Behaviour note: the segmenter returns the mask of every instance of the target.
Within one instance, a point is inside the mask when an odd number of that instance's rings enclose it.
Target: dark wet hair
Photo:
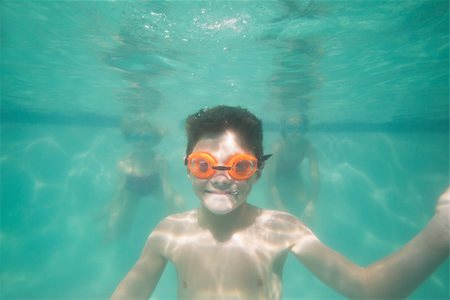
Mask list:
[[[263,154],[263,138],[262,121],[245,108],[221,105],[210,108],[205,108],[189,116],[186,120],[185,127],[188,141],[186,151],[186,157],[190,154],[197,143],[205,134],[219,134],[225,132],[228,128],[240,134],[246,145],[258,159],[262,163],[266,158]]]

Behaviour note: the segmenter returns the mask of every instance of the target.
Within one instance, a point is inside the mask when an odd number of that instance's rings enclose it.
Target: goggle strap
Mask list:
[[[261,161],[265,161],[270,158],[273,154],[265,154],[264,156],[263,154]]]
[[[273,154],[265,154],[265,156],[264,154],[260,160],[258,160],[258,168],[262,168],[264,164],[264,162],[270,158]]]

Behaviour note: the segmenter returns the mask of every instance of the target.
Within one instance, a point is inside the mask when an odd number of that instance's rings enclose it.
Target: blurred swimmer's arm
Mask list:
[[[160,230],[156,229],[149,237],[140,257],[134,266],[120,283],[112,295],[111,299],[148,299],[152,293],[156,286],[165,268],[167,261],[162,251],[165,238]]]
[[[108,210],[107,237],[109,239],[115,239],[129,229],[131,225],[131,216],[134,210],[134,206],[138,203],[137,201],[140,196],[130,192],[126,187],[126,177],[130,172],[130,166],[129,161],[127,158],[118,162],[118,168],[119,180],[112,199],[109,205]]]
[[[309,143],[307,155],[308,159],[309,166],[310,184],[310,191],[308,197],[308,201],[304,211],[303,216],[306,219],[313,216],[315,212],[315,205],[318,199],[320,187],[320,179],[319,166],[316,149]]]
[[[266,162],[267,166],[263,169],[267,177],[267,181],[269,186],[271,200],[274,204],[276,208],[280,210],[287,211],[287,209],[284,204],[281,198],[280,193],[274,176],[280,176],[280,174],[276,174],[276,170],[278,170],[279,156],[281,152],[281,145],[279,141],[274,145],[273,150],[274,156],[270,161]]]
[[[292,249],[297,258],[321,280],[349,298],[405,298],[412,292],[443,262],[449,257],[449,228],[450,189],[440,197],[437,207],[436,213],[426,227],[413,239],[399,251],[365,268],[357,266],[338,253],[326,246],[310,232],[306,233]]]
[[[174,190],[168,178],[169,177],[167,177],[163,175],[162,179],[163,191],[163,195],[170,207],[171,212],[177,212],[182,210],[185,204],[184,198]]]
[[[181,211],[184,206],[185,202],[182,196],[177,193],[173,187],[169,179],[168,168],[166,161],[162,157],[158,157],[158,168],[161,175],[162,186],[163,196],[165,200],[168,204],[171,212]]]
[[[313,204],[317,201],[320,187],[320,177],[319,168],[318,157],[316,149],[311,145],[310,144],[308,151],[309,163],[310,167],[311,185],[311,193],[310,200]]]

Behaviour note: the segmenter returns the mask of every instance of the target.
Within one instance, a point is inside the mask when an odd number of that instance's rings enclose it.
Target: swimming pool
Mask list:
[[[448,1],[280,1],[116,2],[2,1],[1,6],[2,38],[1,161],[1,299],[27,298],[100,299],[107,298],[138,256],[149,230],[169,212],[159,198],[144,197],[128,235],[112,241],[104,237],[106,209],[114,196],[118,180],[117,162],[132,148],[124,139],[122,121],[126,117],[144,116],[165,130],[165,136],[155,149],[168,161],[168,177],[185,199],[184,208],[193,208],[198,204],[186,176],[183,161],[185,142],[182,123],[186,116],[202,107],[225,103],[247,107],[264,120],[266,150],[270,150],[284,127],[284,119],[298,114],[306,121],[302,132],[317,151],[320,174],[320,192],[311,226],[322,240],[357,263],[367,264],[392,252],[411,238],[431,217],[436,199],[449,183],[448,99],[449,65]],[[284,271],[284,299],[342,298],[316,279],[290,257]],[[414,299],[449,299],[448,261],[410,297]],[[168,268],[152,298],[163,299],[176,297],[174,268]],[[264,174],[248,201],[269,208],[276,207],[266,195],[267,178]]]

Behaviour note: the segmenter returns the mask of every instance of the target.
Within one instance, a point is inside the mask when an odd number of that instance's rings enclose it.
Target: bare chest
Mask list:
[[[178,276],[178,289],[180,298],[211,299],[211,295],[215,299],[253,299],[257,298],[266,299],[277,299],[281,297],[281,274],[283,265],[287,255],[287,249],[281,245],[277,245],[253,234],[240,233],[234,234],[228,241],[218,241],[208,232],[204,232],[194,238],[179,242],[171,253],[171,259],[176,268]]]

